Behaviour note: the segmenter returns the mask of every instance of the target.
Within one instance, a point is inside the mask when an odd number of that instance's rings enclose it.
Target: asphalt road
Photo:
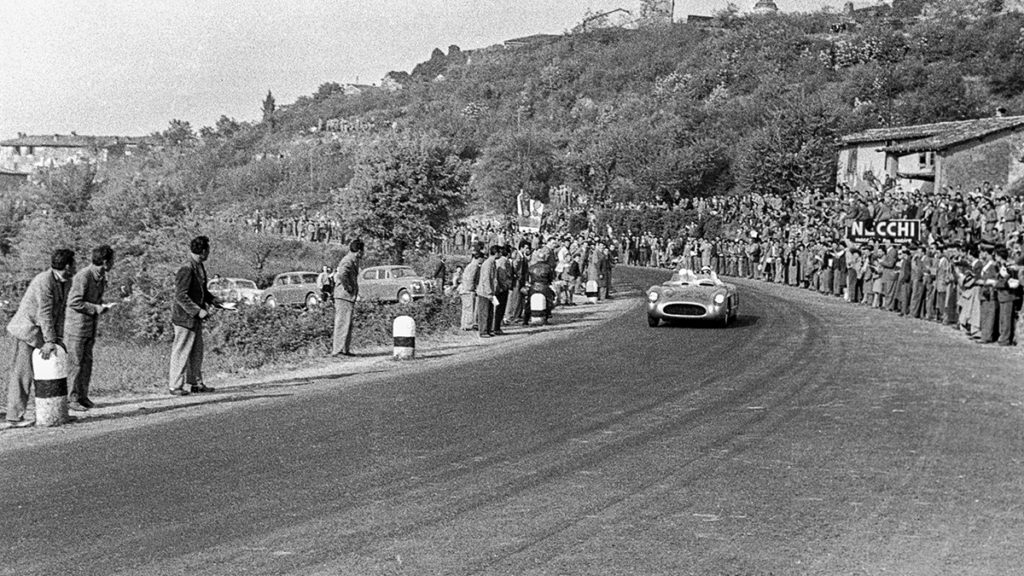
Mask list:
[[[647,327],[640,297],[620,319],[569,333],[563,340],[516,348],[479,361],[358,383],[136,428],[0,452],[0,574],[293,574],[297,575],[452,574],[567,575],[1024,574],[1024,443],[1020,352],[970,345],[943,327],[847,305],[802,291],[740,281],[742,316],[731,328]],[[623,282],[644,286],[668,274],[625,269]]]

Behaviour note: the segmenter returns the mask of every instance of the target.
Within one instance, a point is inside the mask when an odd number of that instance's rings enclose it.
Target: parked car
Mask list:
[[[253,305],[262,303],[262,297],[263,291],[259,289],[254,281],[242,278],[215,278],[208,281],[208,290],[217,298],[224,302]]]
[[[650,327],[657,327],[661,321],[674,321],[695,320],[716,321],[722,326],[726,326],[738,316],[739,298],[735,285],[722,282],[715,273],[706,268],[698,272],[688,269],[679,269],[666,283],[649,288],[648,293],[647,318]]]
[[[261,301],[267,306],[274,307],[279,305],[286,306],[304,306],[308,308],[313,308],[319,305],[321,301],[320,290],[317,285],[318,272],[309,271],[298,271],[279,274],[274,279],[270,287],[264,290]]]
[[[411,267],[405,266],[393,265],[369,267],[360,272],[359,293],[361,299],[408,303],[425,296],[428,291],[428,280],[416,273]]]

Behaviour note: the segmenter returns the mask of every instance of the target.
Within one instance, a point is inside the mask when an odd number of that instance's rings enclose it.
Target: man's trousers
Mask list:
[[[196,329],[192,330],[176,325],[174,327],[174,338],[171,351],[169,377],[169,386],[170,390],[183,389],[186,385],[195,386],[203,384],[202,367],[204,352],[202,321],[196,319]]]

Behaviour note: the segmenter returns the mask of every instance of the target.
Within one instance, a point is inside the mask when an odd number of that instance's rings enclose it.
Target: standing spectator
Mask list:
[[[522,323],[524,313],[529,307],[528,299],[529,291],[529,269],[531,253],[530,243],[524,239],[520,243],[516,256],[513,260],[513,288],[508,309],[508,320],[517,323]]]
[[[89,397],[89,391],[93,362],[93,354],[99,316],[108,311],[112,305],[102,303],[107,280],[106,275],[114,267],[114,252],[109,245],[101,245],[92,251],[91,265],[83,269],[74,276],[70,291],[66,313],[65,334],[68,356],[68,366],[67,379],[71,389],[69,395],[69,409],[76,411],[84,411],[95,406]]]
[[[606,257],[603,251],[603,241],[598,241],[586,265],[586,279],[588,283],[592,282],[596,283],[598,292],[598,300],[602,299],[603,294],[602,289],[604,277],[603,276]]]
[[[1009,253],[1005,246],[1000,245],[995,250],[994,255],[999,269],[995,287],[997,307],[996,315],[997,333],[998,337],[997,343],[1002,346],[1010,346],[1013,342],[1015,300],[1018,298],[1019,286],[1015,287],[1009,282],[1011,278],[1016,278],[1016,273],[1012,272],[1008,265]]]
[[[66,249],[56,249],[51,256],[51,265],[49,269],[36,275],[30,283],[14,315],[7,326],[8,332],[15,338],[13,362],[9,380],[6,419],[11,427],[31,426],[34,422],[24,419],[26,405],[34,383],[32,363],[32,353],[38,348],[45,360],[62,344],[66,303],[75,269],[74,251]]]
[[[473,330],[476,326],[476,287],[479,279],[480,267],[484,259],[482,252],[476,250],[472,256],[471,260],[463,271],[460,283],[460,296],[462,301],[460,329],[468,331]]]
[[[981,332],[979,342],[984,343],[991,343],[996,341],[997,333],[998,302],[996,292],[996,286],[998,282],[1000,265],[994,257],[994,246],[988,243],[982,243],[979,248],[981,253],[981,258],[984,263],[979,279],[980,283],[979,297],[980,307],[980,328]]]
[[[493,325],[491,331],[500,336],[505,333],[501,330],[501,326],[505,321],[505,313],[508,309],[509,293],[511,293],[514,282],[513,276],[515,272],[512,267],[512,246],[506,244],[498,248],[498,257],[494,262],[494,272],[497,278],[494,295],[497,300],[494,305]]]
[[[599,299],[608,299],[612,298],[612,270],[614,265],[613,259],[608,250],[608,245],[602,241],[598,241],[598,249],[603,256],[599,261],[600,272],[598,293]]]
[[[359,265],[364,254],[365,247],[363,241],[357,238],[350,243],[348,252],[342,259],[336,269],[334,280],[335,321],[332,348],[332,356],[352,356],[351,349],[352,321],[359,290],[358,283]]]
[[[956,310],[955,285],[956,278],[953,269],[950,255],[952,248],[942,245],[938,246],[939,256],[935,269],[935,290],[936,314],[935,320],[944,325],[955,324]]]
[[[444,294],[447,275],[446,257],[443,253],[438,256],[438,261],[433,270],[432,275],[436,285],[437,293]]]
[[[190,258],[177,272],[175,278],[175,295],[172,305],[172,322],[174,326],[174,338],[170,357],[169,390],[172,395],[187,395],[191,393],[203,393],[215,391],[203,383],[202,366],[204,353],[203,320],[210,315],[208,307],[221,304],[207,289],[207,276],[204,264],[210,253],[209,239],[205,236],[197,236],[190,241]],[[190,391],[185,389],[186,384],[190,386]]]
[[[479,277],[476,288],[477,326],[478,324],[479,337],[484,338],[494,336],[493,324],[494,306],[497,301],[496,295],[497,283],[496,261],[500,250],[498,246],[494,245],[490,248],[488,257],[480,266]]]
[[[320,300],[324,303],[330,302],[333,296],[333,292],[334,284],[331,272],[331,268],[327,266],[322,266],[322,270],[317,279],[317,285],[320,292]]]

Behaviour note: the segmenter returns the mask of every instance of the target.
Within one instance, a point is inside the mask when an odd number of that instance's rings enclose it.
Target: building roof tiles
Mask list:
[[[887,143],[885,151],[910,153],[914,152],[942,150],[962,143],[981,138],[999,132],[1024,126],[1024,116],[1013,116],[1009,117],[997,117],[897,127],[871,129],[842,137],[843,144],[853,144],[875,142]]]

